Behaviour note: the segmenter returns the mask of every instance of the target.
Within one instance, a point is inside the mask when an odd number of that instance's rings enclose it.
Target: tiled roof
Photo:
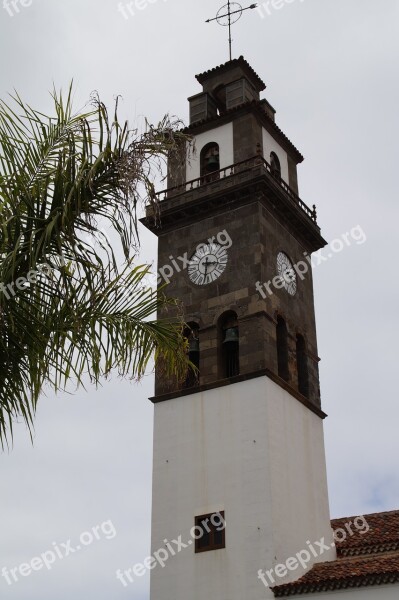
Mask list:
[[[258,91],[263,91],[266,87],[265,83],[261,79],[250,65],[244,58],[242,55],[238,59],[234,59],[216,67],[197,75],[196,76],[197,81],[201,84],[207,79],[212,76],[216,75],[228,70],[232,67],[237,66],[241,66],[247,73],[249,77],[255,85]]]
[[[364,518],[370,529],[366,532],[360,528],[351,527],[353,535],[347,535],[345,541],[336,543],[338,560],[317,564],[300,579],[294,582],[274,587],[273,592],[276,597],[284,597],[319,592],[327,592],[357,587],[380,585],[399,582],[399,511],[365,515]],[[348,523],[354,523],[356,517],[332,520],[331,524],[334,531],[345,529]]]
[[[353,528],[354,536],[347,536],[345,540],[337,545],[337,550],[338,556],[355,556],[385,552],[389,552],[399,550],[399,511],[369,514],[365,518],[370,529],[367,533],[362,535]],[[337,519],[331,521],[333,531],[344,527],[349,522],[354,522],[356,517]]]
[[[381,557],[355,558],[340,559],[332,562],[316,564],[309,573],[296,582],[276,587],[272,590],[276,597],[292,596],[307,593],[324,592],[355,587],[360,587],[399,582],[399,554],[394,556],[386,555]]]

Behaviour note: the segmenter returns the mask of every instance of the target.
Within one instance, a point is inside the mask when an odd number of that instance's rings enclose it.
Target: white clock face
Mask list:
[[[208,244],[204,244],[199,246],[191,258],[188,269],[188,273],[191,281],[197,285],[205,285],[211,283],[220,277],[226,268],[228,260],[228,255],[225,247],[215,243]]]
[[[288,293],[292,296],[296,295],[297,287],[297,279],[296,274],[291,261],[288,256],[284,252],[280,252],[277,257],[277,270],[278,274],[284,281],[284,286]]]

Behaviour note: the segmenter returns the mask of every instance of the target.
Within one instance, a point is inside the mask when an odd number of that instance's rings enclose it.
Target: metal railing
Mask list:
[[[207,175],[191,180],[183,184],[160,191],[156,195],[159,201],[162,202],[169,198],[197,189],[206,185],[210,185],[223,179],[254,170],[259,167],[263,167],[270,176],[277,186],[283,189],[289,198],[298,206],[302,209],[313,222],[317,223],[317,214],[315,205],[310,209],[290,187],[272,168],[270,164],[261,156],[256,156],[251,158],[231,165]]]

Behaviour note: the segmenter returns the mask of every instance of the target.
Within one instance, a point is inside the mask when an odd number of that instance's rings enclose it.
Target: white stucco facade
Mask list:
[[[165,540],[177,539],[180,534],[183,542],[188,543],[195,516],[224,510],[226,521],[226,548],[195,555],[193,543],[168,559],[163,569],[158,564],[151,572],[151,600],[200,600],[204,595],[221,600],[262,600],[275,597],[257,577],[258,569],[269,569],[293,556],[306,547],[307,541],[315,542],[324,537],[329,544],[333,543],[329,513],[322,420],[267,377],[260,377],[251,380],[155,404],[152,539],[152,553],[165,546]],[[302,573],[299,569],[278,581],[284,583],[297,579]],[[319,560],[335,559],[335,551],[331,550]]]
[[[288,159],[287,153],[277,142],[263,126],[262,130],[263,142],[263,154],[266,161],[270,163],[270,156],[271,152],[275,153],[279,159],[281,168],[281,176],[284,181],[288,184],[290,184],[289,180]]]
[[[382,585],[349,589],[332,592],[315,593],[285,597],[290,600],[294,598],[297,600],[398,600],[399,596],[399,584],[394,585]]]
[[[193,142],[189,143],[189,147],[187,153],[190,158],[187,162],[186,169],[186,181],[191,181],[200,177],[200,158],[201,150],[209,143],[214,142],[219,145],[220,159],[220,170],[234,164],[234,143],[233,130],[234,124],[231,122],[206,132],[201,133],[194,137]],[[290,185],[289,179],[288,158],[287,153],[278,143],[267,130],[263,126],[262,130],[263,154],[265,159],[270,163],[270,156],[271,152],[275,152],[279,159],[281,167],[281,175],[283,180]]]
[[[200,156],[202,148],[209,143],[214,142],[219,145],[220,161],[220,169],[230,166],[234,163],[233,123],[231,122],[214,129],[201,133],[194,137],[195,154],[192,150],[188,153],[191,157],[186,166],[186,182],[200,177]]]

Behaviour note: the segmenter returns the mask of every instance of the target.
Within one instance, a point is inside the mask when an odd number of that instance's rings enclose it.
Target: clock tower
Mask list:
[[[320,394],[312,277],[309,256],[325,245],[317,223],[315,208],[310,209],[298,196],[297,166],[304,158],[276,123],[274,107],[259,96],[266,86],[243,56],[196,76],[203,91],[189,98],[191,143],[168,162],[168,189],[159,194],[159,216],[148,210],[143,222],[158,238],[158,271],[161,281],[169,282],[165,293],[182,301],[191,361],[197,366],[180,385],[165,379],[160,369],[156,374],[155,397],[152,538],[152,553],[162,549],[170,554],[164,568],[155,565],[151,574],[151,600],[198,600],[205,595],[220,600],[255,600],[274,596],[258,579],[259,569],[272,569],[323,537],[331,549],[321,557],[312,556],[311,561],[335,559],[329,513]],[[278,576],[276,585],[300,578],[301,567]],[[180,537],[186,545],[171,555],[170,541]],[[225,523],[217,528],[215,515]]]

